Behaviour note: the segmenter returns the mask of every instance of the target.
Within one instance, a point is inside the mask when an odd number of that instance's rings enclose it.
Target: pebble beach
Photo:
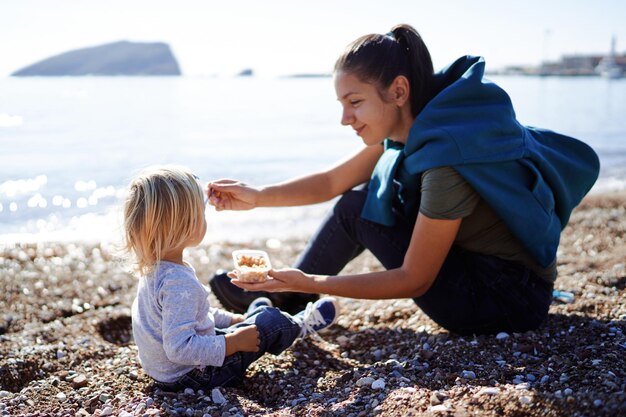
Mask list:
[[[159,391],[139,366],[131,332],[130,308],[137,282],[112,243],[0,243],[0,415],[22,416],[222,416],[456,416],[626,416],[626,192],[588,196],[576,209],[562,235],[555,288],[574,296],[554,300],[547,320],[537,331],[462,337],[437,326],[409,300],[368,301],[340,298],[343,314],[337,323],[321,336],[300,341],[278,356],[266,355],[248,370],[246,381],[239,387],[174,393]],[[306,239],[280,240],[270,237],[243,243],[207,243],[188,251],[187,258],[205,285],[217,268],[231,268],[233,249],[266,249],[275,268],[288,267],[305,245]],[[382,268],[367,252],[348,265],[345,272],[367,272]],[[211,295],[212,305],[220,305]]]

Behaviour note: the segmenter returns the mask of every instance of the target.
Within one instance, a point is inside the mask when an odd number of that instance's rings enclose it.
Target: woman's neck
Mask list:
[[[395,130],[391,136],[390,134],[390,139],[401,143],[406,144],[410,130],[415,120],[410,111],[410,106],[406,106],[401,109],[399,117],[399,121]]]

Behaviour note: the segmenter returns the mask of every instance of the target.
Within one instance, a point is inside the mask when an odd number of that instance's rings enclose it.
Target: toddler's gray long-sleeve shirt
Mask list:
[[[233,314],[209,306],[208,291],[198,280],[191,266],[162,261],[149,276],[140,278],[136,297],[132,307],[132,327],[134,339],[138,349],[140,362],[145,372],[157,381],[169,383],[175,381],[196,367],[211,366],[222,366],[225,356],[225,339],[223,335],[216,336],[215,329],[229,327]]]

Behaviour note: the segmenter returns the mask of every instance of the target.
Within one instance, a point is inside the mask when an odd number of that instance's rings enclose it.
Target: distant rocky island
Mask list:
[[[84,76],[89,75],[102,76],[176,76],[181,75],[180,67],[168,44],[159,42],[155,43],[144,43],[124,41],[69,51],[40,61],[14,72],[12,76]]]

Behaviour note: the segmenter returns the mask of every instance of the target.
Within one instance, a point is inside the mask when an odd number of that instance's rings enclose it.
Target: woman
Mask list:
[[[210,200],[217,210],[243,210],[264,206],[290,206],[318,203],[343,194],[293,269],[273,271],[265,283],[250,284],[233,281],[238,287],[253,291],[320,293],[363,299],[413,298],[419,307],[438,324],[460,334],[524,331],[537,328],[547,315],[556,273],[556,253],[560,235],[573,209],[596,181],[600,165],[593,150],[578,140],[547,131],[523,126],[517,121],[508,95],[499,87],[483,78],[484,59],[465,55],[435,75],[430,55],[417,31],[408,25],[397,25],[388,35],[369,34],[354,41],[337,61],[334,74],[337,97],[343,108],[341,124],[352,127],[367,147],[329,170],[258,189],[232,180],[221,180],[208,184]],[[387,270],[355,275],[337,275],[346,264],[365,249],[370,250]],[[221,300],[234,288],[222,275],[211,284]],[[278,301],[283,306],[291,300],[303,301],[302,295],[290,294]]]

